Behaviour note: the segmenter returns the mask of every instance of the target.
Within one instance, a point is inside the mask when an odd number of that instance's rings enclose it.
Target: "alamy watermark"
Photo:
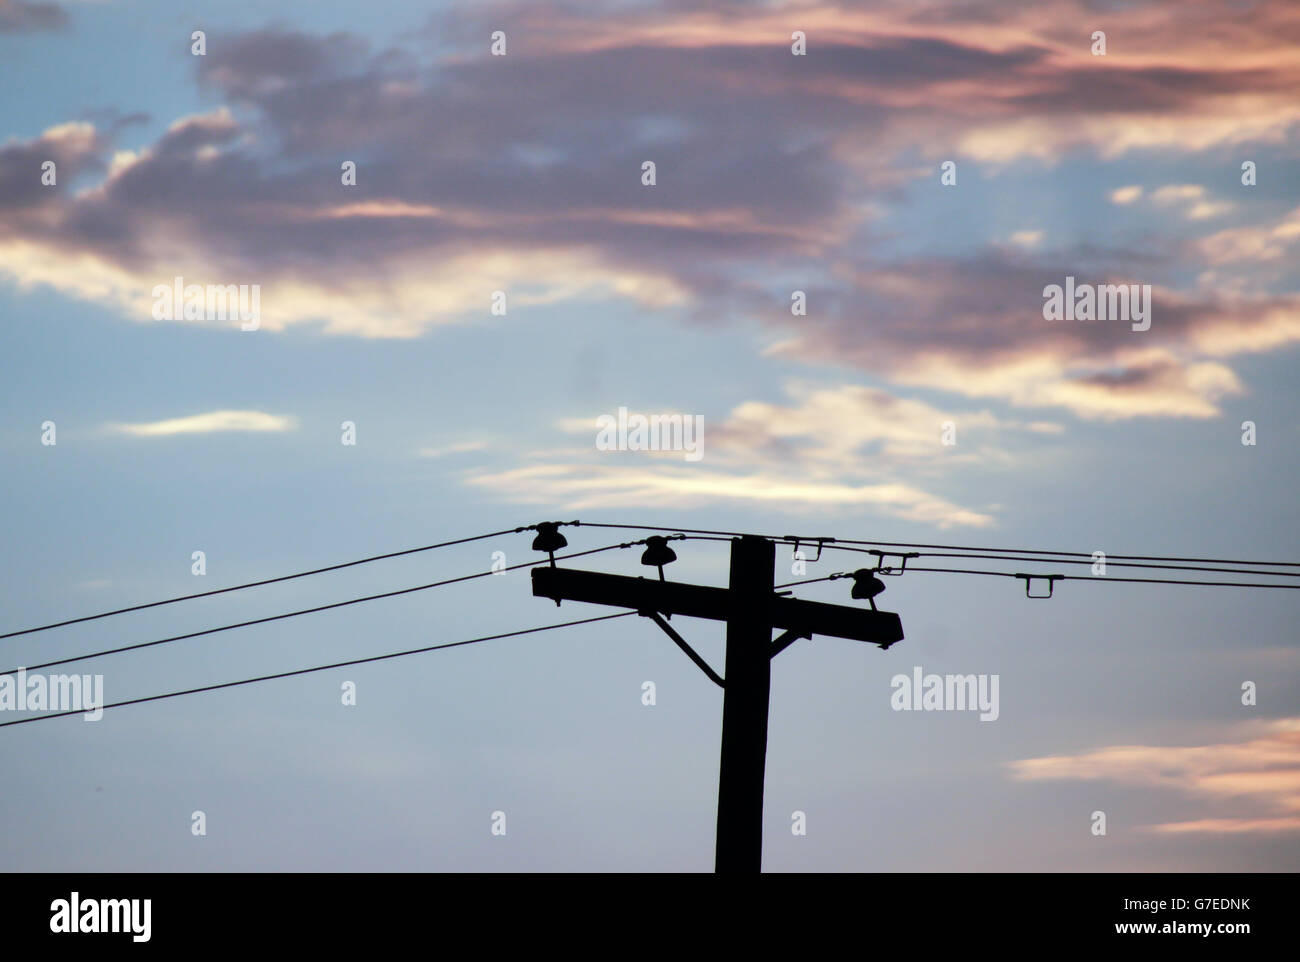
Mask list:
[[[83,898],[74,890],[68,899],[57,899],[50,903],[50,932],[61,934],[97,933],[117,933],[130,934],[134,943],[149,942],[151,937],[151,899],[103,899]]]
[[[703,455],[704,420],[702,415],[662,414],[649,415],[629,414],[627,407],[619,407],[617,417],[605,413],[597,418],[596,446],[598,450],[659,451],[684,451],[685,461],[700,461]]]
[[[1132,331],[1143,332],[1151,327],[1151,285],[1106,284],[1094,285],[1085,283],[1076,285],[1073,275],[1066,277],[1064,287],[1053,283],[1043,288],[1044,305],[1041,313],[1045,320],[1111,320],[1132,321]]]
[[[176,276],[171,284],[158,284],[153,289],[152,317],[156,320],[174,320],[241,321],[241,330],[250,331],[257,330],[260,325],[260,284],[214,285],[185,284],[182,276]]]
[[[889,701],[894,711],[980,711],[980,721],[995,721],[999,716],[999,674],[940,675],[936,674],[923,675],[922,666],[915,666],[911,676],[899,674],[892,677],[890,684],[894,690]]]
[[[103,715],[104,698],[103,691],[103,675],[55,675],[29,674],[21,667],[11,674],[0,675],[0,710],[21,711],[44,711],[85,712],[85,721],[98,721]]]

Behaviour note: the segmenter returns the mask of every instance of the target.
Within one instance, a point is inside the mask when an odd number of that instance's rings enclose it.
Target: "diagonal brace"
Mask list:
[[[678,633],[655,611],[638,611],[639,615],[651,618],[691,659],[706,675],[712,681],[720,687],[725,688],[724,680],[715,672],[702,657],[698,655]]]
[[[773,640],[771,646],[769,658],[773,658],[783,651],[797,640],[801,638],[811,639],[812,635],[810,632],[803,631],[796,629],[789,629]]]

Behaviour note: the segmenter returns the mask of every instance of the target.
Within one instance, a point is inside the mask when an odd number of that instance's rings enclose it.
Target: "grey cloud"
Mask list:
[[[67,26],[68,17],[65,11],[59,4],[50,2],[28,2],[28,0],[0,0],[0,33],[15,33],[57,30]]]

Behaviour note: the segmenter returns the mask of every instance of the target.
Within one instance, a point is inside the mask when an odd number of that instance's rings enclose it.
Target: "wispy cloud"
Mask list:
[[[1244,261],[1274,261],[1287,256],[1296,257],[1296,248],[1300,246],[1300,208],[1295,208],[1271,223],[1226,229],[1203,239],[1198,244],[1199,251],[1207,262],[1215,266]]]
[[[250,410],[220,410],[197,415],[151,422],[109,424],[108,429],[114,432],[139,437],[154,437],[184,434],[202,434],[220,432],[275,432],[292,430],[296,425],[296,419],[291,416],[283,416]]]
[[[984,527],[993,523],[992,516],[960,507],[915,487],[897,483],[856,485],[829,481],[809,481],[768,472],[741,474],[711,470],[687,470],[665,466],[567,464],[531,466],[470,478],[469,483],[509,496],[514,502],[562,505],[573,509],[669,503],[681,508],[721,501],[783,506],[790,509],[874,507],[890,515],[943,528],[958,526]]]
[[[528,459],[543,462],[472,475],[467,483],[519,500],[576,509],[653,503],[669,497],[677,504],[700,504],[725,500],[775,504],[794,510],[860,508],[939,527],[988,527],[995,522],[989,510],[964,506],[932,490],[940,477],[964,468],[1000,469],[1015,463],[1021,436],[1060,433],[1061,426],[1051,422],[1023,422],[1001,419],[986,410],[944,410],[864,385],[813,386],[795,382],[787,387],[790,404],[748,400],[714,423],[705,417],[701,464],[686,463],[674,452],[596,452],[597,417],[563,419],[557,426],[567,434],[591,436],[594,445],[586,450],[569,447],[534,452]],[[943,442],[950,422],[954,445]]]
[[[1120,745],[1080,754],[1027,759],[1009,763],[1013,777],[1019,780],[1107,780],[1125,784],[1173,789],[1212,801],[1217,807],[1230,806],[1233,810],[1227,813],[1207,813],[1206,817],[1149,826],[1149,830],[1161,833],[1230,833],[1300,831],[1300,718],[1289,718],[1245,727],[1249,737],[1238,741],[1191,746]]]
[[[429,25],[435,60],[389,56],[356,35],[272,29],[233,34],[195,63],[197,85],[221,107],[176,121],[151,143],[123,152],[110,131],[70,124],[0,148],[0,270],[21,285],[46,284],[151,322],[149,291],[174,275],[260,285],[263,329],[322,324],[328,334],[411,338],[444,324],[488,318],[492,291],[509,292],[510,306],[613,299],[700,318],[769,316],[778,297],[765,276],[832,274],[808,318],[783,318],[782,352],[805,361],[845,364],[898,383],[1101,418],[1218,416],[1221,399],[1247,390],[1224,360],[1233,353],[1286,347],[1299,339],[1300,300],[1246,280],[1225,284],[1211,269],[1256,247],[1272,258],[1291,241],[1247,224],[1199,243],[1168,227],[1165,249],[1140,254],[1083,243],[1038,257],[1045,232],[1030,228],[963,254],[886,262],[864,237],[886,196],[950,153],[978,170],[1025,159],[1095,158],[1285,142],[1300,124],[1294,39],[1300,35],[1300,13],[1285,4],[1236,5],[1212,0],[1189,22],[1175,3],[1107,10],[1107,29],[1124,43],[1105,58],[1090,56],[1085,34],[1060,25],[1094,20],[1088,0],[1055,0],[1042,6],[901,4],[866,10],[813,1],[793,8],[722,1],[701,12],[679,3],[607,5],[594,17],[567,4],[491,6],[530,39],[502,63],[484,50],[489,13],[458,9]],[[1040,290],[1087,265],[1094,283],[1152,282],[1158,310],[1141,342],[1101,324],[1043,327]],[[1118,187],[1109,196],[1118,205],[1147,197],[1153,215],[1184,229],[1230,209],[1196,183]],[[45,189],[32,174],[44,157],[59,160],[60,182],[87,172],[103,176],[77,192]],[[1176,270],[1203,265],[1200,291],[1157,287],[1156,269]],[[339,185],[339,158],[362,156],[356,188]],[[785,44],[794,23],[809,36],[810,55],[793,58]],[[652,155],[660,165],[656,188],[640,185],[641,163]]]
[[[419,456],[427,458],[439,458],[451,455],[486,450],[489,446],[487,442],[481,441],[469,441],[436,448],[422,448],[417,452]]]
[[[1149,270],[1135,255],[1115,250],[1101,265],[1095,251],[1057,251],[1038,259],[1008,249],[959,258],[925,257],[889,264],[868,261],[841,266],[837,285],[818,292],[823,308],[789,327],[791,335],[770,345],[769,353],[808,362],[852,366],[901,384],[1009,402],[1018,406],[1063,408],[1089,419],[1116,420],[1147,417],[1210,418],[1221,414],[1220,402],[1247,390],[1226,359],[1239,354],[1273,350],[1300,342],[1300,295],[1211,286],[1191,293],[1152,283],[1152,328],[1139,335],[1114,322],[1062,323],[1043,320],[1043,286],[1080,272],[1080,263],[1098,264],[1089,279],[1096,283],[1133,283]],[[1289,237],[1236,235],[1220,239],[1216,248],[1226,259],[1238,247],[1265,242],[1286,250]]]
[[[1151,200],[1157,204],[1168,206],[1173,205],[1183,205],[1186,217],[1191,220],[1199,220],[1217,216],[1233,209],[1233,204],[1209,200],[1205,189],[1202,185],[1184,184],[1182,185],[1167,185],[1159,188],[1151,194]]]

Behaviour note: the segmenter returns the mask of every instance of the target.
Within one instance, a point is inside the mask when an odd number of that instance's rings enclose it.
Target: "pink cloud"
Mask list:
[[[1211,812],[1202,818],[1147,826],[1152,831],[1169,834],[1282,832],[1300,830],[1300,717],[1243,726],[1243,740],[1192,746],[1119,745],[1077,754],[1026,759],[1010,763],[1011,776],[1019,781],[1074,780],[1099,780],[1174,790],[1208,801],[1216,810],[1228,809],[1227,813]]]

